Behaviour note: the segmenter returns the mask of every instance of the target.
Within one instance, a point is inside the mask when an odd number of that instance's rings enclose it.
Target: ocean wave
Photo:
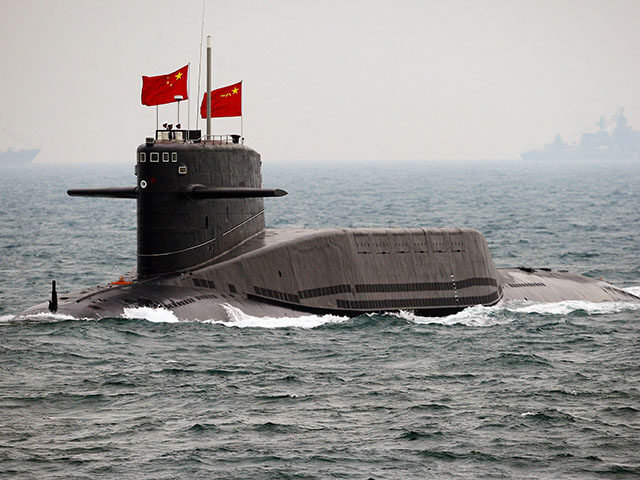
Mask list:
[[[557,315],[567,315],[576,312],[585,313],[589,315],[601,315],[629,311],[640,310],[640,303],[626,302],[606,302],[598,303],[576,300],[550,303],[539,303],[523,301],[516,301],[500,302],[496,305],[487,307],[480,305],[469,307],[457,313],[443,317],[430,317],[420,316],[411,311],[404,311],[389,313],[407,321],[418,324],[461,325],[471,327],[490,327],[509,323],[515,320],[513,313],[522,314]],[[633,294],[640,293],[640,287],[630,287],[627,291]]]
[[[411,311],[402,311],[392,314],[413,323],[420,324],[459,325],[474,327],[488,327],[500,324],[508,323],[513,320],[502,315],[504,309],[501,303],[496,305],[487,307],[480,305],[469,307],[457,313],[443,317],[430,317],[420,316]]]
[[[633,287],[623,288],[623,290],[634,295],[638,297],[640,297],[640,286],[635,286]]]
[[[212,323],[221,324],[229,327],[246,328],[268,328],[270,329],[298,327],[296,328],[312,329],[327,324],[333,324],[346,322],[350,318],[332,315],[303,315],[296,317],[258,317],[246,314],[238,308],[227,304],[222,304],[228,317],[228,321],[218,320],[207,320],[208,323]]]
[[[505,303],[505,309],[510,312],[527,314],[532,313],[544,315],[567,315],[576,312],[581,312],[590,315],[598,315],[631,311],[640,309],[640,303],[626,302],[607,302],[597,303],[579,300],[573,300],[551,303],[539,303],[518,301],[508,302]]]
[[[553,408],[546,408],[538,411],[526,411],[520,414],[520,417],[527,418],[527,417],[531,420],[536,422],[558,426],[559,425],[565,425],[575,423],[578,418],[566,412]]]
[[[193,322],[224,325],[228,327],[245,328],[264,328],[268,329],[289,328],[303,328],[308,329],[331,323],[338,323],[347,321],[349,317],[340,317],[332,315],[303,315],[295,317],[260,317],[249,315],[238,308],[227,304],[222,304],[228,317],[224,319],[181,320],[172,310],[161,307],[137,307],[125,308],[122,318],[144,320],[156,323],[164,323]]]
[[[132,319],[141,319],[156,323],[176,323],[180,321],[173,311],[163,308],[141,307],[133,307],[129,308],[124,308],[124,312],[121,318]]]
[[[52,322],[74,320],[87,320],[83,318],[79,319],[70,315],[56,313],[44,312],[43,313],[31,314],[27,316],[17,316],[9,315],[0,317],[0,321],[33,321]]]
[[[405,311],[382,313],[370,313],[366,315],[367,319],[378,318],[382,315],[401,320],[408,323],[427,325],[432,324],[448,326],[459,325],[470,327],[489,327],[511,323],[516,319],[513,314],[566,315],[578,312],[590,315],[600,315],[632,310],[640,310],[640,303],[624,302],[610,302],[596,303],[584,301],[567,301],[551,303],[538,303],[522,301],[510,301],[487,307],[480,305],[469,307],[457,313],[442,317],[429,317],[417,315],[412,311]],[[353,320],[346,316],[302,314],[295,317],[261,317],[248,314],[235,306],[223,304],[228,319],[204,319],[202,323],[220,324],[228,327],[277,329],[286,328],[295,328],[310,329],[332,325],[353,324]],[[141,307],[125,309],[124,318],[144,319],[153,322],[174,323],[180,321],[172,311],[162,308]],[[360,326],[368,326],[371,322],[354,322]]]

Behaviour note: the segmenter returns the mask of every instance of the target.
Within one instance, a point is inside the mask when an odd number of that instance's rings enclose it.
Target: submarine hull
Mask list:
[[[51,300],[25,311],[24,315],[52,312],[80,318],[103,318],[137,314],[124,309],[140,307],[165,308],[183,320],[228,320],[236,308],[249,315],[277,317],[316,314],[355,316],[363,313],[408,310],[424,316],[444,316],[474,305],[492,306],[503,299],[548,302],[568,300],[607,301],[640,301],[636,297],[603,282],[564,272],[527,269],[497,269],[481,232],[464,228],[393,228],[297,230],[265,230],[263,198],[285,196],[283,189],[262,189],[261,158],[257,152],[232,139],[209,139],[191,143],[186,131],[156,131],[156,139],[149,138],[136,150],[136,186],[69,190],[68,195],[137,200],[137,267],[122,281],[57,297],[54,286]],[[59,284],[64,289],[64,278],[57,278]]]
[[[410,310],[424,316],[439,316],[452,314],[473,305],[493,305],[502,300],[518,300],[538,302],[555,302],[569,300],[583,300],[592,302],[621,301],[639,302],[640,298],[601,281],[574,274],[546,269],[497,269],[494,264],[482,234],[472,229],[453,229],[422,228],[418,229],[372,229],[266,230],[206,264],[185,272],[138,279],[135,270],[126,276],[122,285],[105,285],[58,297],[57,313],[80,318],[122,317],[127,308],[146,307],[170,309],[177,318],[184,320],[231,320],[235,308],[248,315],[263,317],[289,317],[310,314],[329,314],[352,317],[365,313]],[[26,316],[50,312],[46,302],[22,313]]]

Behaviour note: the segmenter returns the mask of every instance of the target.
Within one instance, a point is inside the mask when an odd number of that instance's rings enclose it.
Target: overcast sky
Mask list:
[[[492,1],[258,0],[206,1],[204,29],[214,40],[214,87],[243,81],[245,142],[260,152],[265,162],[380,161],[413,161],[437,159],[517,159],[522,151],[544,145],[558,133],[568,140],[594,128],[601,114],[611,116],[622,106],[632,126],[640,129],[640,0],[571,1]],[[141,76],[165,74],[191,62],[192,127],[195,121],[202,1],[65,1],[1,0],[1,49],[0,127],[42,148],[37,162],[133,162],[136,147],[155,129],[155,108],[140,105]],[[214,120],[214,134],[240,131],[240,119]],[[160,106],[160,121],[176,122],[176,105]],[[0,132],[0,149],[24,146]],[[183,102],[180,120],[187,118],[187,104]]]

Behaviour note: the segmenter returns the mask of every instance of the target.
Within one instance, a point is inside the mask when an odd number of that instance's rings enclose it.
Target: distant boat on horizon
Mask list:
[[[521,154],[521,158],[528,161],[561,160],[631,160],[640,159],[640,132],[629,125],[621,107],[617,114],[609,121],[602,115],[596,125],[600,129],[595,132],[589,132],[582,134],[579,141],[572,143],[566,142],[557,134],[553,141],[538,150],[530,150]],[[610,123],[616,126],[611,130],[606,129]]]
[[[11,148],[3,152],[0,152],[0,165],[27,165],[32,163],[34,159],[40,151],[40,148],[26,149],[14,150]]]

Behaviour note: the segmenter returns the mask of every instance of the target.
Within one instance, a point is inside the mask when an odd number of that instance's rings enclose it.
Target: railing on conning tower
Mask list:
[[[244,138],[237,134],[217,135],[203,136],[200,130],[173,130],[166,129],[162,130],[156,130],[155,140],[159,142],[204,142],[217,145],[236,144],[244,144]]]
[[[231,144],[244,144],[244,138],[239,135],[235,134],[229,134],[225,135],[210,135],[208,139],[205,134],[203,141],[214,144],[218,145]]]

